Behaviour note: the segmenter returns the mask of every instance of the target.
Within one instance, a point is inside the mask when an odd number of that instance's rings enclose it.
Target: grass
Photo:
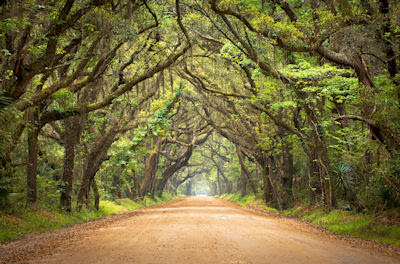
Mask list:
[[[266,206],[264,202],[252,195],[241,196],[240,192],[233,194],[224,194],[217,197],[232,201],[242,206],[255,206],[260,207],[270,212],[279,213],[288,216],[300,218],[306,221],[323,227],[335,234],[342,235],[346,235],[359,238],[370,239],[400,247],[400,226],[398,222],[387,223],[380,221],[382,218],[372,214],[359,213],[337,209],[329,212],[325,211],[324,208],[314,206],[312,207],[302,204],[281,212],[273,208]]]
[[[103,217],[109,215],[137,209],[143,207],[153,205],[170,200],[175,197],[164,192],[161,197],[156,197],[153,199],[149,197],[146,197],[141,201],[136,202],[129,199],[118,199],[114,201],[100,201],[99,207],[99,211],[84,209],[80,212],[74,212],[71,214],[59,211],[40,209],[22,209],[13,215],[0,213],[0,242],[10,241],[21,237],[26,234],[34,232],[43,232],[53,230],[58,228],[93,219]]]
[[[238,204],[242,206],[251,206],[262,207],[263,209],[268,211],[277,213],[279,211],[275,209],[267,206],[262,200],[262,199],[257,198],[254,194],[248,194],[242,197],[241,193],[239,192],[238,192],[234,194],[223,194],[216,197],[223,199],[229,200]]]
[[[350,211],[346,211],[337,209],[326,213],[322,208],[309,208],[307,211],[307,207],[303,205],[304,206],[299,206],[283,212],[285,215],[299,217],[306,221],[323,227],[331,231],[332,233],[340,235],[347,235],[360,238],[369,239],[394,245],[400,248],[400,225],[397,223],[380,223],[380,218],[375,215],[371,214],[358,213]]]

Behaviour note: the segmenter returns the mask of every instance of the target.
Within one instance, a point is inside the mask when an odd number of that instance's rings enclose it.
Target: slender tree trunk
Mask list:
[[[38,137],[40,129],[38,122],[39,122],[38,114],[37,110],[30,109],[29,111],[28,118],[31,122],[31,126],[28,130],[28,154],[27,175],[27,205],[35,205],[37,202],[37,176],[38,154]]]
[[[99,193],[97,184],[95,179],[93,178],[91,186],[92,186],[94,197],[94,206],[97,211],[99,210],[100,195]]]
[[[3,180],[11,178],[12,174],[12,170],[11,163],[12,162],[10,153],[4,153],[0,158],[0,181],[3,182]],[[10,202],[8,198],[8,194],[12,189],[12,185],[10,184],[8,185],[4,185],[0,186],[0,210],[6,209],[10,204]]]
[[[71,201],[72,203],[71,195],[72,191],[73,179],[74,161],[75,157],[75,145],[73,137],[65,137],[65,148],[63,170],[61,186],[61,191],[60,202],[61,208],[71,213],[72,208]]]
[[[139,181],[137,176],[136,171],[134,171],[132,176],[134,181],[134,186],[135,192],[133,192],[135,195],[134,199],[135,198],[138,196],[138,197],[142,197],[141,193],[140,192],[140,188]]]
[[[293,178],[293,155],[290,148],[288,144],[284,144],[283,147],[283,172],[282,183],[283,193],[284,195],[282,201],[282,208],[285,209],[289,208],[292,202],[293,198],[293,192],[292,188]]]
[[[241,185],[240,183],[241,196],[244,197],[247,193],[247,185],[246,176],[244,171],[242,167],[241,172]]]
[[[310,153],[308,156],[308,181],[310,197],[310,205],[314,205],[316,202],[318,198],[318,196],[322,195],[322,190],[319,183],[320,176],[319,167],[316,160],[317,158],[315,154],[316,153]]]
[[[220,173],[218,169],[217,172],[217,194],[220,195],[222,194],[221,186]]]
[[[190,181],[187,181],[186,186],[185,195],[188,195],[186,196],[192,195],[192,180],[188,180]]]
[[[114,173],[112,179],[112,187],[111,192],[114,198],[121,198],[121,192],[119,184],[120,186],[120,177],[119,173]]]

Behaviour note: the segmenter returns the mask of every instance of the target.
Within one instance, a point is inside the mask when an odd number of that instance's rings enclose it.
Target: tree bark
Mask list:
[[[272,185],[268,176],[269,176],[271,168],[270,167],[267,162],[264,162],[261,164],[263,169],[262,171],[263,181],[263,187],[264,199],[266,203],[271,203],[269,202],[273,201],[273,196]]]
[[[157,136],[153,141],[154,147],[151,154],[148,154],[145,159],[145,165],[142,184],[141,183],[140,189],[140,193],[143,197],[148,194],[150,194],[152,181],[153,181],[156,176],[156,171],[157,173],[159,159],[161,143],[161,137]]]
[[[63,174],[62,174],[60,190],[61,190],[60,203],[61,208],[69,212],[73,211],[72,210],[72,197],[71,199],[73,185],[74,175],[75,156],[75,152],[76,144],[78,143],[80,135],[82,131],[84,123],[86,118],[82,118],[82,116],[75,116],[68,119],[64,120],[65,130],[63,137],[64,149],[64,155]]]
[[[75,156],[75,145],[73,137],[66,137],[65,140],[64,159],[62,179],[61,186],[61,191],[60,202],[61,208],[71,213],[72,207],[72,200],[71,198],[73,179],[74,162]]]
[[[241,180],[240,184],[241,196],[244,197],[247,193],[247,185],[246,176],[244,171],[242,167],[241,169],[241,175],[240,182]]]
[[[222,194],[221,185],[220,173],[218,169],[217,170],[217,194],[220,195]]]
[[[236,145],[236,150],[238,158],[241,168],[242,172],[244,172],[244,175],[247,176],[247,179],[252,189],[254,194],[256,195],[258,194],[258,190],[257,185],[253,178],[252,177],[251,173],[248,169],[245,163],[243,155],[242,149],[240,146]],[[242,181],[243,183],[243,180]]]
[[[38,154],[38,137],[40,129],[39,122],[38,113],[37,109],[30,109],[29,111],[28,118],[31,122],[31,126],[28,130],[28,154],[27,175],[27,205],[35,205],[37,202],[37,176]]]
[[[115,139],[116,133],[117,135],[117,130],[111,129],[110,131],[96,140],[93,144],[94,145],[87,155],[85,166],[85,171],[82,179],[77,201],[77,208],[79,212],[85,203],[88,207],[89,201],[89,194],[90,188],[97,172],[102,164],[107,158],[106,154],[108,150],[111,146]]]
[[[120,180],[120,176],[119,173],[114,173],[112,177],[112,187],[111,192],[113,196],[114,199],[119,198],[121,198]]]
[[[283,143],[283,154],[282,152],[283,158],[283,170],[282,185],[283,191],[282,208],[285,209],[289,208],[292,202],[293,198],[293,192],[292,188],[293,178],[293,155],[291,151],[290,147],[288,143]]]
[[[185,195],[192,195],[192,180],[188,180],[190,181],[187,181],[186,186]]]

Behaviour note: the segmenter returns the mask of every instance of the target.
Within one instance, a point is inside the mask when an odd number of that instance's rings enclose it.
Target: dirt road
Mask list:
[[[84,235],[69,240],[49,253],[39,255],[29,259],[25,259],[23,263],[141,263],[185,264],[194,263],[277,263],[281,264],[290,263],[383,263],[400,263],[400,258],[395,256],[385,256],[374,249],[356,248],[347,242],[338,239],[309,227],[295,220],[261,215],[244,210],[230,202],[208,197],[186,197],[173,200],[160,207],[145,209],[134,215],[94,229]]]

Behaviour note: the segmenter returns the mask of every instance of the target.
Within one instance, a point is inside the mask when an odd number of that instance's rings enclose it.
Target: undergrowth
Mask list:
[[[318,207],[309,208],[307,205],[299,205],[283,212],[283,214],[300,218],[306,221],[323,227],[331,231],[332,233],[340,235],[347,235],[360,238],[369,239],[394,245],[400,248],[400,225],[397,223],[381,223],[382,216],[378,215],[361,213],[337,209],[327,212],[322,208]]]
[[[255,195],[247,195],[242,197],[240,192],[233,194],[224,194],[217,197],[232,201],[242,206],[255,206],[260,207],[270,212],[279,213],[288,216],[300,218],[306,221],[323,227],[335,234],[342,235],[346,235],[360,238],[369,239],[394,245],[400,248],[400,226],[397,222],[391,223],[382,223],[382,216],[371,214],[360,213],[336,209],[329,212],[320,207],[310,207],[307,205],[302,204],[281,212],[273,208],[266,206],[264,202],[260,199],[256,199]]]
[[[253,194],[248,194],[244,196],[242,196],[240,192],[236,192],[238,193],[230,194],[223,194],[217,197],[224,199],[229,200],[238,204],[242,206],[254,206],[261,207],[266,210],[268,211],[277,213],[279,211],[275,209],[270,207],[269,207],[264,203],[262,199],[258,198]]]
[[[68,213],[55,210],[45,209],[38,209],[24,208],[17,210],[12,214],[0,213],[0,242],[10,241],[32,232],[43,232],[53,230],[58,228],[93,219],[98,218],[117,213],[125,212],[130,210],[134,210],[143,207],[153,205],[170,200],[174,198],[171,194],[163,193],[161,197],[156,196],[153,200],[151,197],[146,197],[142,200],[138,201],[133,201],[127,198],[123,199],[118,199],[114,201],[100,201],[99,210],[97,211],[84,208],[79,212]]]

